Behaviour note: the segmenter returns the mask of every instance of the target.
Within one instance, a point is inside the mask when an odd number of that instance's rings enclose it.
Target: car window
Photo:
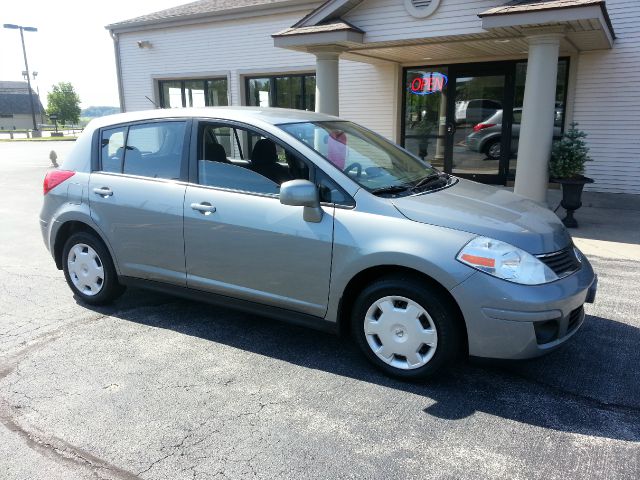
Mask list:
[[[313,149],[351,179],[368,190],[375,191],[380,189],[412,187],[426,177],[438,173],[433,167],[381,137],[353,123],[344,121],[323,121],[282,124],[278,126]]]
[[[316,169],[316,175],[315,182],[319,189],[320,198],[321,202],[330,203],[346,206],[354,206],[355,204],[352,198],[345,193],[336,184],[326,173],[319,169]]]
[[[303,160],[280,144],[254,130],[227,125],[203,124],[198,130],[198,184],[256,193],[277,195],[281,184],[292,179],[309,179],[309,167]]]
[[[126,127],[120,127],[116,128],[102,130],[101,143],[101,170],[107,172],[113,172],[120,173],[122,168],[122,160],[124,149],[125,136],[126,132]]]
[[[133,125],[129,128],[123,162],[123,173],[154,178],[175,179],[180,179],[182,156],[186,122],[155,122],[154,123]]]

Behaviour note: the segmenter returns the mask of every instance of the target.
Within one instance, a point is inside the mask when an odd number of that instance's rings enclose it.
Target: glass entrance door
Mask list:
[[[455,175],[487,183],[505,184],[508,167],[508,150],[503,143],[510,135],[511,115],[503,115],[504,111],[510,112],[512,100],[508,94],[510,77],[507,71],[489,69],[485,66],[466,66],[452,67],[451,71],[447,118],[447,150],[445,170]]]
[[[446,130],[446,121],[448,81],[447,68],[432,69],[426,68],[424,69],[411,69],[407,71],[407,89],[405,94],[404,119],[404,146],[408,150],[441,170],[445,168],[446,145],[447,141]]]

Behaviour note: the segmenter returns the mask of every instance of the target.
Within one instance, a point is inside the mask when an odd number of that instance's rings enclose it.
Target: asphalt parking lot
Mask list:
[[[562,349],[542,359],[524,362],[470,362],[457,365],[448,376],[421,385],[394,381],[376,372],[348,342],[332,336],[220,308],[131,289],[112,307],[95,309],[77,303],[43,245],[38,225],[42,183],[52,147],[62,158],[73,143],[0,143],[0,448],[0,479],[60,479],[359,478],[384,479],[435,478],[574,479],[636,479],[640,477],[640,267],[638,262],[591,257],[601,282],[596,304],[586,306],[588,316],[581,331]]]

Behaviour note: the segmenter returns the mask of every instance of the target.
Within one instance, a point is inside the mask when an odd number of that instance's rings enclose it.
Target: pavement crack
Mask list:
[[[0,405],[0,421],[6,428],[22,437],[30,448],[45,455],[53,456],[58,462],[75,467],[81,467],[89,470],[92,474],[98,478],[103,478],[98,472],[108,470],[110,478],[121,480],[139,480],[138,476],[126,470],[111,464],[61,439],[54,437],[47,438],[40,435],[21,426],[12,413],[12,409],[3,402]]]

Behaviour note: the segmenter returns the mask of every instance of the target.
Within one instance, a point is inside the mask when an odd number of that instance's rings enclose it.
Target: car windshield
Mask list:
[[[441,178],[440,173],[429,164],[412,155],[376,134],[356,124],[346,121],[324,121],[283,124],[278,126],[312,148],[364,188],[375,193],[393,194],[428,185]]]

